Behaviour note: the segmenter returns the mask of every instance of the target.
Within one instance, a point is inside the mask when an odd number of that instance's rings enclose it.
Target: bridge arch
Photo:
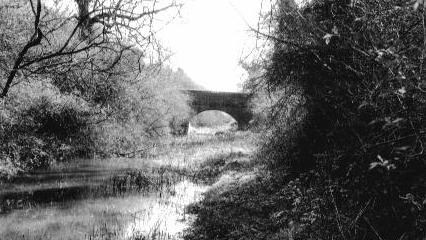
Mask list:
[[[190,100],[189,104],[194,112],[192,117],[202,112],[212,110],[216,110],[224,112],[230,115],[237,121],[239,129],[244,129],[248,127],[249,122],[252,118],[252,114],[249,105],[249,94],[244,93],[230,92],[214,92],[210,91],[190,90],[183,90],[189,96]]]

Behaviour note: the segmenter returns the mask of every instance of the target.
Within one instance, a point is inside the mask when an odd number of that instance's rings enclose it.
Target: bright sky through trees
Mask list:
[[[179,16],[165,26],[163,25],[176,15],[176,11],[167,11],[165,16],[161,14],[156,20],[160,30],[157,36],[165,47],[169,49],[173,54],[169,61],[173,68],[181,68],[190,76],[193,81],[209,90],[224,91],[240,91],[242,81],[247,77],[245,72],[239,65],[239,61],[254,49],[256,41],[253,33],[249,31],[249,25],[253,27],[257,25],[259,12],[263,2],[265,6],[270,0],[180,0],[177,2],[184,3]],[[59,1],[59,7],[64,10],[67,8],[74,12],[75,2]],[[54,0],[46,0],[45,4],[52,7]],[[159,4],[166,4],[172,1],[159,1]]]
[[[252,50],[255,44],[255,39],[252,34],[248,30],[248,24],[254,27],[257,23],[259,11],[261,7],[261,0],[189,0],[185,2],[179,18],[164,29],[160,34],[161,41],[174,53],[170,60],[173,67],[181,67],[192,79],[192,80],[210,90],[223,91],[235,91],[239,90],[239,86],[245,76],[245,72],[239,65],[239,60]]]

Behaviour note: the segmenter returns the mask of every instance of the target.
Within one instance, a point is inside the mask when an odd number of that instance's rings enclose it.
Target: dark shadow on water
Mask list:
[[[77,201],[87,199],[94,199],[119,196],[122,197],[133,194],[150,194],[157,193],[159,196],[170,191],[170,186],[182,180],[185,176],[171,172],[153,172],[149,173],[138,170],[132,170],[110,171],[87,171],[52,173],[48,174],[44,173],[37,176],[27,176],[12,183],[14,184],[31,183],[35,186],[43,182],[49,182],[53,186],[36,189],[18,190],[0,191],[0,215],[11,213],[13,210],[24,209],[28,209],[37,206],[41,206],[54,205],[60,208],[67,208]],[[66,185],[62,186],[59,182],[65,180],[64,176],[68,176],[67,180],[71,179],[80,179],[73,185]]]
[[[75,187],[60,188],[56,188],[37,190],[30,192],[13,192],[1,195],[0,196],[0,214],[6,214],[11,212],[12,210],[29,208],[35,205],[42,205],[55,203],[62,202],[62,203],[74,201],[86,198],[90,190],[90,186],[73,186]]]
[[[73,179],[89,178],[92,179],[95,177],[112,176],[112,175],[121,173],[126,171],[130,171],[132,169],[127,169],[112,170],[104,169],[106,170],[92,169],[73,169],[61,171],[52,171],[54,172],[45,171],[35,172],[31,174],[22,175],[10,182],[10,184],[15,184],[36,183],[41,183],[55,181],[66,179],[68,180]]]

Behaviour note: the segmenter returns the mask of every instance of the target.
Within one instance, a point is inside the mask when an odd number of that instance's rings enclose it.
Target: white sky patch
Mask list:
[[[241,91],[241,84],[247,77],[245,70],[239,66],[239,61],[255,48],[256,39],[253,33],[248,30],[249,26],[256,27],[262,3],[266,4],[270,0],[179,0],[184,3],[179,17],[164,27],[162,25],[170,20],[177,12],[162,13],[157,19],[160,29],[157,38],[174,54],[170,59],[171,66],[175,68],[182,68],[193,81],[209,90],[220,91]],[[75,2],[67,0],[61,0],[58,7],[63,10],[75,10]],[[46,0],[47,6],[53,6],[54,0]],[[165,0],[158,3],[169,3],[169,0]]]
[[[181,68],[191,77],[193,81],[205,87],[209,90],[222,91],[238,91],[242,82],[246,76],[245,72],[239,65],[239,60],[254,47],[255,41],[253,34],[248,31],[247,23],[252,26],[256,26],[258,19],[258,14],[261,7],[261,0],[187,0],[181,12],[181,17],[177,19],[159,33],[159,37],[165,46],[169,48],[174,54],[170,60],[172,66]]]

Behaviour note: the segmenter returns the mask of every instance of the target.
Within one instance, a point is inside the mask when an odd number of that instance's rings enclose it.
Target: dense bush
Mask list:
[[[278,1],[274,17],[277,24],[273,38],[274,50],[267,67],[265,80],[268,90],[282,95],[275,103],[272,116],[277,116],[273,124],[271,136],[263,151],[275,166],[281,166],[294,176],[309,175],[300,185],[308,190],[315,181],[314,190],[326,185],[328,205],[333,207],[324,209],[320,214],[333,218],[336,225],[331,232],[312,223],[311,230],[299,232],[297,239],[315,238],[334,239],[421,239],[426,236],[426,167],[424,147],[426,123],[425,119],[426,105],[424,61],[424,30],[421,25],[425,10],[414,11],[410,1],[349,1],[314,0],[300,7],[291,0]]]
[[[0,125],[1,130],[0,139],[1,137],[0,149],[3,164],[8,165],[10,171],[25,171],[40,168],[44,168],[56,160],[64,160],[68,159],[72,156],[77,157],[89,156],[94,151],[93,147],[94,135],[89,126],[90,116],[89,109],[76,98],[68,96],[61,96],[54,86],[41,82],[38,84],[23,84],[12,92],[12,97],[2,101],[2,105],[0,111],[2,115]],[[34,91],[34,87],[42,87],[47,87],[40,91]]]
[[[51,163],[58,160],[68,160],[78,157],[90,157],[96,154],[133,156],[144,152],[147,140],[178,132],[183,122],[187,121],[190,111],[187,101],[187,96],[181,93],[182,85],[188,86],[191,82],[181,70],[177,72],[167,68],[153,68],[146,72],[146,76],[134,82],[124,81],[119,83],[120,90],[117,96],[108,95],[108,101],[99,101],[90,97],[86,94],[71,93],[63,89],[53,80],[46,79],[31,83],[23,83],[13,88],[9,97],[1,101],[0,116],[0,145],[1,163],[3,175],[7,173],[13,174],[17,171],[26,171],[42,167],[47,167]],[[107,81],[101,84],[108,86]]]

